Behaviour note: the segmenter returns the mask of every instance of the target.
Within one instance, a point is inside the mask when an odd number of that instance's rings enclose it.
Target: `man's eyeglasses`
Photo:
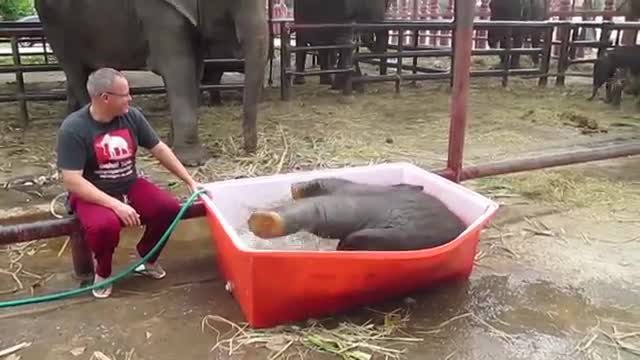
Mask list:
[[[122,94],[120,94],[112,92],[106,91],[105,93],[110,95],[122,97],[126,97],[130,96],[130,93]]]

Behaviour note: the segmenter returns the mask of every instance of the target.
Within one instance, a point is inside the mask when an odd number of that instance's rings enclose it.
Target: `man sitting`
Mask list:
[[[112,256],[118,244],[122,226],[139,226],[143,221],[147,226],[136,248],[140,257],[146,256],[159,240],[180,210],[180,203],[173,195],[138,175],[136,167],[136,157],[138,145],[148,149],[162,165],[186,183],[193,192],[198,184],[190,175],[167,145],[162,142],[139,109],[128,106],[131,99],[128,82],[122,73],[110,68],[100,68],[88,77],[87,89],[92,101],[66,117],[58,131],[57,154],[57,165],[61,172],[63,183],[69,194],[69,206],[78,218],[84,232],[84,238],[93,254],[95,283],[102,281],[110,276],[112,271]],[[157,262],[159,250],[148,262],[137,268],[137,272],[159,280],[167,274]],[[107,298],[111,293],[111,285],[92,291],[96,298]]]

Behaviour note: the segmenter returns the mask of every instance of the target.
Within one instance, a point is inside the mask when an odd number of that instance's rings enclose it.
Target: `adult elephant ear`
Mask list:
[[[624,14],[629,17],[640,17],[640,0],[626,0],[621,3],[616,10],[623,13]]]
[[[200,0],[163,0],[165,1],[176,9],[180,13],[188,19],[194,26],[198,26],[199,22],[198,21],[199,18],[198,13],[198,8],[199,8],[198,4]],[[209,1],[211,0],[204,0]]]

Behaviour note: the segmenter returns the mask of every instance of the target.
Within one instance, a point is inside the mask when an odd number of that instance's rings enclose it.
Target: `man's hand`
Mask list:
[[[140,226],[141,222],[139,214],[129,205],[122,202],[119,203],[112,207],[112,209],[116,214],[122,221],[126,226]]]
[[[101,191],[88,181],[82,177],[82,171],[76,171],[62,170],[63,182],[65,187],[68,191],[76,194],[85,200],[113,210],[126,226],[139,226],[141,223],[139,215],[132,207],[109,195]]]
[[[188,185],[191,192],[192,193],[193,193],[203,188],[203,185],[195,181],[191,182],[189,182]]]

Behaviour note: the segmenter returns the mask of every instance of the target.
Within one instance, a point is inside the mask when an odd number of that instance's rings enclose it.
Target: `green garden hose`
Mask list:
[[[89,286],[40,296],[1,302],[0,303],[0,308],[5,308],[23,305],[47,302],[62,299],[77,295],[112,283],[123,278],[134,271],[135,268],[144,263],[159,250],[159,249],[167,240],[186,211],[200,194],[205,191],[202,188],[193,193],[183,205],[173,221],[158,242],[147,255],[124,271],[110,278],[98,283],[93,284]]]

